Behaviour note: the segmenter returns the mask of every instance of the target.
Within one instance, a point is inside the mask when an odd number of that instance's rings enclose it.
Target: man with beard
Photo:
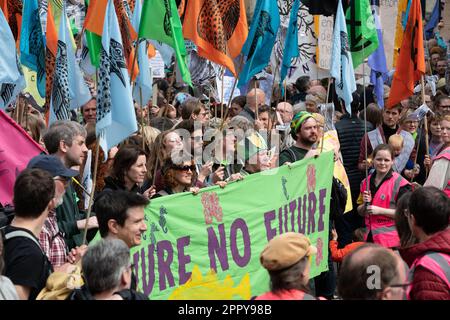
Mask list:
[[[69,182],[71,178],[78,175],[78,171],[66,168],[63,164],[60,159],[55,156],[45,155],[38,155],[30,160],[27,167],[30,168],[37,168],[46,171],[52,175],[55,186],[55,193],[54,197],[55,203],[55,208],[50,209],[48,216],[45,221],[42,230],[39,235],[39,242],[42,248],[55,270],[65,264],[68,252],[66,243],[64,238],[58,227],[56,213],[55,209],[63,203],[63,197]]]
[[[291,163],[314,155],[316,151],[312,150],[313,146],[318,141],[317,123],[312,114],[304,111],[301,111],[295,115],[290,125],[291,129],[291,136],[296,141],[294,145],[282,151],[279,158],[279,162],[280,166],[286,163]]]
[[[77,167],[81,165],[87,151],[85,142],[86,136],[86,129],[74,121],[62,120],[54,122],[49,128],[44,137],[44,142],[49,154],[54,155],[60,159],[66,168]],[[62,205],[56,209],[58,224],[60,231],[64,233],[64,238],[69,249],[73,248],[82,244],[83,232],[86,222],[84,214],[80,213],[77,204],[77,196],[72,182],[70,181],[65,192]],[[88,223],[88,229],[98,228],[97,217],[90,217]]]

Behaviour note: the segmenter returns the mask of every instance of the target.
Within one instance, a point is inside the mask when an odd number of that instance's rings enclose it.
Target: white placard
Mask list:
[[[233,89],[235,78],[231,76],[224,76],[223,87],[224,94],[223,95],[223,104],[227,104],[230,99],[232,89]],[[218,92],[218,96],[219,102],[221,98],[222,100],[222,80],[220,77],[216,77]],[[233,94],[233,98],[240,95],[240,89],[236,87]]]
[[[318,65],[320,68],[329,70],[330,69],[332,49],[333,27],[333,16],[328,17],[320,15],[319,20],[319,36],[318,40],[319,52],[319,58]]]
[[[164,73],[165,68],[164,61],[159,51],[157,49],[155,57],[152,58],[148,61],[150,61],[150,65],[152,72],[153,78],[164,78],[165,76],[165,71]]]

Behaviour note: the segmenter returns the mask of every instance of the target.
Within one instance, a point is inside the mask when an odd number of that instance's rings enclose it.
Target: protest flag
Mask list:
[[[3,204],[12,204],[14,183],[18,174],[24,169],[25,169],[30,159],[44,151],[44,149],[31,138],[22,127],[21,127],[2,110],[0,110],[0,140],[0,202]]]
[[[352,94],[356,89],[356,85],[352,60],[352,56],[350,52],[344,13],[342,7],[342,1],[339,0],[338,6],[336,14],[334,31],[333,36],[333,43],[331,60],[330,75],[335,78],[335,89],[338,96],[344,101],[347,112],[351,115],[351,110],[350,105],[353,99]]]
[[[2,10],[5,17],[9,25],[17,46],[18,48],[20,41],[20,34],[22,18],[23,5],[23,1],[13,0],[0,0],[0,9]]]
[[[143,106],[147,104],[151,98],[152,94],[152,82],[153,84],[152,76],[150,68],[149,59],[147,51],[148,44],[145,39],[138,39],[137,55],[137,59],[139,68],[139,73],[136,78],[134,87],[133,88],[133,99],[138,102],[139,106]],[[141,0],[136,0],[135,2],[133,15],[132,19],[132,23],[135,30],[139,30],[140,19],[141,17],[142,7]]]
[[[99,67],[99,63],[101,47],[101,36],[107,0],[85,0],[85,4],[87,11],[84,24],[87,49],[84,49],[84,61],[88,52],[90,61],[92,65],[98,68]]]
[[[352,54],[353,68],[357,68],[365,59],[375,51],[379,44],[377,32],[374,19],[369,2],[369,0],[351,0],[350,5],[347,9],[346,15],[347,31],[349,38],[349,42],[350,50]]]
[[[375,51],[369,56],[368,60],[368,64],[371,69],[371,73],[370,76],[371,82],[374,86],[374,92],[377,99],[377,103],[382,109],[384,106],[384,81],[383,76],[388,72],[385,53],[384,49],[381,26],[378,14],[376,12],[374,16],[377,32],[379,45]]]
[[[102,48],[100,60],[99,74],[97,94],[97,113],[96,134],[106,157],[110,149],[121,142],[137,130],[137,124],[131,92],[129,77],[126,67],[124,52],[117,16],[114,8],[114,4],[113,0],[109,0],[107,4],[106,12],[102,35]]]
[[[91,97],[89,90],[84,82],[81,72],[75,58],[75,54],[70,35],[69,27],[67,24],[67,18],[65,5],[63,5],[60,21],[58,42],[57,43],[57,52],[51,94],[49,123],[59,120],[70,120],[70,110],[78,108],[89,101]]]
[[[434,33],[433,31],[441,19],[440,0],[437,0],[434,7],[431,15],[426,25],[425,26],[425,31],[426,39],[428,40],[434,37]]]
[[[249,35],[242,50],[242,54],[247,57],[247,59],[239,76],[238,88],[244,85],[256,74],[263,70],[266,65],[268,64],[272,50],[275,44],[276,38],[280,23],[280,16],[276,0],[261,0],[257,2]]]
[[[183,35],[194,42],[197,46],[199,56],[226,67],[237,77],[233,59],[239,55],[247,38],[248,32],[248,28],[245,9],[245,5],[243,0],[190,0],[187,4],[185,12],[183,27]]]
[[[291,65],[292,58],[299,56],[298,39],[298,13],[300,5],[300,0],[294,0],[291,10],[290,18],[284,45],[284,50],[281,68],[280,73],[280,86],[282,86],[283,81],[286,76],[289,69]]]
[[[187,53],[183,36],[181,22],[178,13],[176,4],[174,0],[144,0],[142,12],[139,29],[139,38],[143,38],[150,39],[162,42],[170,46],[174,49],[177,61],[183,81],[192,87],[191,76],[186,61]]]
[[[20,60],[22,64],[37,72],[37,85],[38,91],[41,97],[45,97],[45,56],[44,37],[42,30],[38,9],[38,0],[29,0],[24,2],[20,42]]]
[[[419,0],[412,0],[412,2],[407,23],[402,42],[402,44],[396,66],[389,97],[387,103],[387,107],[391,108],[397,104],[402,100],[410,97],[413,93],[415,82],[419,80],[425,74],[425,65],[423,39],[423,30],[421,9]]]
[[[52,1],[49,1],[48,4],[47,16],[46,31],[46,53],[45,57],[46,79],[46,87],[45,102],[46,118],[48,121],[50,112],[50,105],[53,83],[54,74],[58,44],[58,34],[56,29],[53,11]]]
[[[3,30],[0,34],[0,47],[3,48],[0,58],[0,109],[6,108],[26,86],[25,79],[23,74],[21,68],[17,54],[14,37],[9,27],[6,19],[2,11],[0,9],[0,30]]]

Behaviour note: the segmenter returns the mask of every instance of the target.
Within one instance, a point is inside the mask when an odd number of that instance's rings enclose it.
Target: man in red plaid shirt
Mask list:
[[[63,233],[59,231],[55,208],[62,204],[65,191],[71,178],[78,175],[78,171],[66,168],[63,164],[60,159],[55,156],[45,155],[38,155],[30,160],[27,168],[37,168],[42,169],[50,173],[53,177],[55,185],[55,198],[57,202],[56,206],[50,211],[39,236],[39,241],[43,250],[49,259],[54,269],[57,270],[67,262],[68,249],[64,237]]]

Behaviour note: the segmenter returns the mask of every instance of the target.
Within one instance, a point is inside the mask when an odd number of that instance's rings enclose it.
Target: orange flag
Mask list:
[[[15,41],[16,39],[16,45],[19,49],[20,37],[20,33],[22,17],[23,2],[16,0],[0,0],[0,9],[2,10],[5,17],[10,27],[13,34]]]
[[[405,99],[413,95],[413,91],[415,84],[425,73],[425,65],[423,39],[423,29],[421,7],[420,0],[412,0],[407,23],[402,42],[402,44],[396,66],[389,97],[387,103],[387,108],[391,108]]]
[[[86,29],[100,36],[102,35],[103,29],[103,25],[106,12],[107,0],[90,0],[90,1],[85,19],[84,25],[85,29]]]
[[[187,2],[184,19],[183,28],[183,33],[184,37],[191,40],[197,45],[199,55],[207,59],[226,67],[237,77],[237,73],[232,59],[239,55],[248,35],[248,28],[245,10],[245,5],[243,0],[191,0]]]
[[[46,79],[45,108],[45,119],[48,126],[50,105],[50,101],[53,83],[55,65],[56,61],[57,49],[58,35],[57,30],[55,24],[51,2],[49,0],[48,4],[46,32],[46,54],[45,59]]]

